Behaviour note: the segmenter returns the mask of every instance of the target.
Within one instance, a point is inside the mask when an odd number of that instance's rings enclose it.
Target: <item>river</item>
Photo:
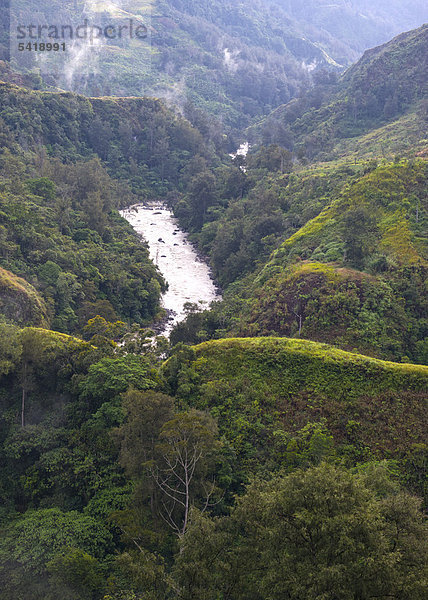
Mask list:
[[[168,336],[176,325],[186,318],[185,303],[196,303],[200,311],[207,309],[212,301],[221,299],[217,289],[214,284],[209,267],[204,261],[200,259],[195,249],[187,239],[186,234],[180,230],[177,221],[170,210],[164,204],[153,203],[135,205],[120,212],[121,214],[148,243],[151,259],[158,267],[169,286],[167,292],[163,294],[161,302],[162,306],[167,311],[169,318],[158,335]]]

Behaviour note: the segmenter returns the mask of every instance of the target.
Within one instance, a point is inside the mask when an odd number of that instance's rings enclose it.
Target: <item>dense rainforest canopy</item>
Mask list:
[[[2,600],[371,600],[423,600],[427,592],[427,391],[428,387],[426,90],[420,61],[427,51],[427,27],[422,27],[368,52],[338,80],[333,71],[318,72],[315,85],[293,100],[303,80],[300,52],[326,52],[350,62],[367,46],[365,40],[353,38],[344,23],[353,29],[361,22],[352,2],[339,3],[335,21],[323,4],[273,1],[268,3],[187,2],[163,2],[179,25],[164,19],[157,32],[158,60],[164,60],[165,83],[186,74],[190,98],[183,115],[154,98],[87,97],[51,89],[30,70],[19,74],[12,63],[0,65],[6,82],[0,83],[0,576]],[[166,340],[148,328],[162,317],[160,298],[168,283],[150,260],[146,245],[117,210],[150,198],[166,202],[210,264],[225,298],[200,314],[189,305],[188,316]],[[375,43],[396,27],[396,2],[380,3],[368,13],[367,38]],[[247,156],[228,156],[235,139],[231,124],[248,129],[253,146]],[[246,78],[257,60],[264,68],[258,92]],[[235,73],[223,67],[225,47],[241,59]],[[225,119],[226,128],[210,122],[200,107]],[[227,24],[228,30],[218,55],[218,28]],[[288,23],[276,9],[279,5],[296,16]],[[305,23],[307,45],[295,45]],[[94,85],[105,91],[105,72]],[[119,56],[116,69],[130,57]],[[212,98],[213,84],[222,103]],[[24,15],[28,2],[18,2]]]

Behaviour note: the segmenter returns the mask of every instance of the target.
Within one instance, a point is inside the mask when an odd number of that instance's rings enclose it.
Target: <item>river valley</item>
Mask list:
[[[161,327],[160,335],[169,336],[173,328],[186,317],[185,303],[192,303],[197,305],[199,310],[206,310],[212,301],[222,299],[213,281],[209,267],[199,256],[184,232],[179,229],[178,223],[173,214],[166,206],[160,203],[137,204],[120,212],[121,214],[148,243],[151,259],[158,267],[169,287],[162,297],[162,307],[168,312],[168,321]]]

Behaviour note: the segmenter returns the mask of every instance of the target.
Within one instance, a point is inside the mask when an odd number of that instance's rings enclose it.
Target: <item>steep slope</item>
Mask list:
[[[412,165],[405,163],[382,166],[365,175],[352,179],[318,216],[310,220],[280,245],[249,285],[245,314],[235,330],[244,335],[296,335],[315,340],[332,343],[349,350],[356,348],[361,352],[389,359],[410,360],[424,363],[428,360],[426,321],[426,280],[427,272],[426,207],[427,161],[420,161]]]
[[[150,261],[147,250],[133,230],[116,212],[120,205],[136,201],[131,188],[141,197],[163,196],[181,187],[184,180],[183,167],[198,153],[211,157],[211,148],[207,148],[200,133],[187,122],[166,109],[159,101],[148,99],[89,99],[70,93],[46,93],[26,90],[3,82],[0,87],[0,208],[1,238],[0,265],[34,285],[46,302],[53,327],[66,332],[76,331],[89,319],[98,314],[113,322],[117,317],[130,323],[151,321],[158,313],[160,294],[165,285],[158,271]]]
[[[177,116],[158,100],[147,98],[87,98],[71,93],[57,93],[30,91],[5,83],[0,83],[0,126],[5,140],[4,145],[10,148],[39,151],[43,145],[50,155],[65,161],[86,160],[97,155],[117,178],[126,179],[127,183],[142,195],[164,194],[180,184],[180,173],[189,158],[199,153],[208,157],[212,147],[207,148],[200,133],[184,119]]]
[[[221,432],[226,435],[242,462],[263,461],[286,452],[287,443],[292,439],[284,432],[296,433],[309,424],[323,421],[334,437],[336,443],[344,447],[351,442],[362,450],[361,458],[388,456],[401,457],[414,443],[423,442],[426,428],[426,393],[428,385],[428,367],[383,362],[309,341],[274,338],[262,338],[232,339],[213,341],[179,351],[164,365],[165,376],[172,391],[187,403],[202,410],[208,409],[218,419]]]
[[[17,277],[12,273],[0,267],[0,312],[7,320],[20,325],[31,325],[42,326],[47,324],[47,308],[44,301],[33,286],[27,283],[24,279]]]
[[[326,97],[320,108],[308,110],[309,96],[277,110],[278,120],[268,118],[258,136],[266,145],[257,146],[219,183],[218,194],[201,225],[192,221],[188,198],[176,206],[177,215],[195,232],[195,238],[210,256],[216,276],[225,288],[224,303],[202,318],[193,315],[173,339],[190,343],[214,337],[268,335],[299,336],[390,360],[428,363],[426,286],[427,252],[427,172],[424,116],[426,100],[425,62],[428,28],[424,27],[402,35],[382,47],[371,50],[347,72],[337,86],[327,80],[321,91]],[[351,114],[358,94],[364,103],[375,97],[373,113],[359,120]],[[389,84],[400,100],[395,117],[386,118]],[[278,136],[283,144],[293,148],[293,131],[295,155],[277,144],[267,144]],[[405,158],[387,156],[394,151],[403,150]],[[341,158],[320,163],[315,160]]]
[[[310,221],[291,237],[274,253],[272,263],[277,264],[296,258],[324,258],[330,244],[343,245],[342,251],[337,247],[335,259],[365,269],[374,253],[383,251],[386,257],[397,264],[410,265],[426,261],[428,257],[426,240],[423,236],[426,224],[426,199],[425,194],[428,174],[426,161],[421,160],[412,165],[408,163],[397,163],[379,167],[343,188],[342,194],[314,219]],[[361,212],[360,223],[357,222],[357,210]]]
[[[428,25],[418,29],[402,34],[384,45],[367,51],[362,58],[343,75],[337,84],[326,81],[301,99],[279,108],[259,126],[251,131],[255,140],[265,138],[286,146],[311,160],[329,160],[355,148],[358,143],[355,139],[370,132],[376,137],[377,129],[382,149],[388,149],[390,134],[400,128],[401,137],[393,141],[393,148],[409,149],[426,139],[426,120]],[[406,140],[407,125],[412,114],[412,135]],[[391,122],[390,129],[380,129]],[[402,125],[399,119],[407,115]]]

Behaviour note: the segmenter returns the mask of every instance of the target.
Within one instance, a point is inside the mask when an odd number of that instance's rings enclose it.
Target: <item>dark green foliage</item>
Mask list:
[[[153,193],[163,194],[180,183],[180,171],[191,156],[197,153],[206,154],[200,133],[182,118],[176,117],[157,100],[145,98],[89,99],[73,94],[51,94],[27,91],[7,84],[0,84],[0,97],[2,125],[9,131],[8,148],[20,146],[35,153],[44,145],[49,154],[67,162],[92,158],[95,154],[102,159],[116,178],[126,179],[131,188],[146,196]],[[33,189],[44,184],[38,180],[29,184]],[[82,180],[81,187],[86,194],[90,191]]]
[[[368,480],[324,464],[306,471],[298,471],[286,477],[275,477],[270,482],[254,481],[229,517],[211,520],[195,514],[189,533],[182,542],[175,573],[179,586],[179,597],[185,600],[195,599],[212,600],[219,598],[259,600],[263,598],[305,600],[344,598],[368,600],[374,597],[386,599],[392,595],[403,600],[423,599],[428,584],[425,569],[427,557],[426,528],[419,513],[417,500],[401,492],[383,476],[383,493],[379,494]],[[401,528],[395,528],[400,520]]]
[[[22,598],[29,586],[32,597],[39,597],[38,594],[47,594],[43,597],[53,598],[66,583],[73,590],[82,590],[84,595],[79,594],[77,598],[93,598],[87,593],[103,586],[103,580],[97,559],[103,559],[112,548],[112,538],[108,531],[100,524],[90,517],[74,512],[64,513],[57,508],[27,512],[23,517],[13,520],[2,532],[2,539],[0,545],[0,574],[4,583],[2,594],[5,599]],[[52,583],[48,582],[48,572],[54,575]],[[66,566],[67,572],[61,571]]]
[[[146,321],[156,314],[163,281],[149,261],[147,251],[133,231],[117,214],[115,196],[120,193],[120,188],[108,176],[97,160],[67,166],[46,160],[44,168],[56,180],[56,192],[53,181],[47,178],[27,180],[27,186],[33,193],[26,193],[19,183],[8,178],[1,184],[0,199],[2,242],[2,255],[0,259],[2,266],[32,282],[44,300],[38,298],[30,285],[27,293],[29,308],[25,309],[26,303],[14,304],[6,286],[3,292],[4,312],[10,319],[23,324],[44,323],[48,318],[56,330],[68,332],[79,329],[98,313],[114,321],[118,315],[130,322]],[[16,294],[23,295],[25,283],[15,284]],[[12,158],[3,155],[6,173]]]

